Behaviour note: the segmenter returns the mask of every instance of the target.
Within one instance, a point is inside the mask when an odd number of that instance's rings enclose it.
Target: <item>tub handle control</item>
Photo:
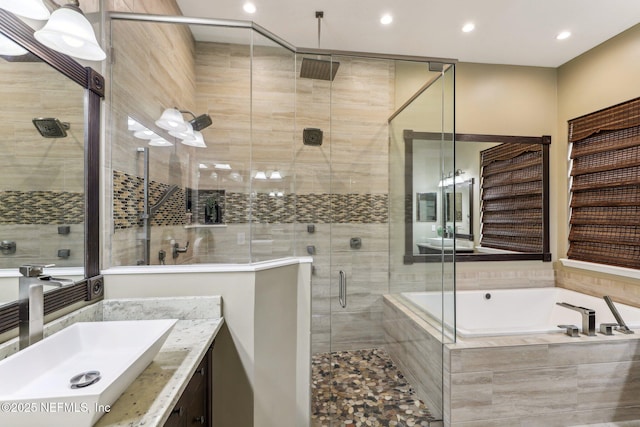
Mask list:
[[[561,328],[565,329],[566,334],[571,337],[578,337],[579,335],[579,330],[577,326],[575,325],[556,325],[560,328]]]
[[[339,283],[339,301],[342,308],[346,308],[347,302],[347,280],[346,275],[342,269],[339,273],[340,278]]]
[[[613,335],[613,331],[618,325],[618,323],[601,323],[600,326],[600,332],[605,335]]]

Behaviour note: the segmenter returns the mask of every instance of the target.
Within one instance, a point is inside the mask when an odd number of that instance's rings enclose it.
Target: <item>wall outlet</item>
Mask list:
[[[237,243],[238,245],[242,245],[245,244],[245,233],[243,232],[239,232],[241,233],[237,233]]]

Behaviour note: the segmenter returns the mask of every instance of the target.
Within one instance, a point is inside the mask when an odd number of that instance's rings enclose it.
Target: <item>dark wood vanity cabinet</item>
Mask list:
[[[212,427],[212,384],[211,377],[213,346],[212,344],[197,368],[180,398],[176,404],[169,418],[164,425],[166,427],[194,427],[199,426]]]

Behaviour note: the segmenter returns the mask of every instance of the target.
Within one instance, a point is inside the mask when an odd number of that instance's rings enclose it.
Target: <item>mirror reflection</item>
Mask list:
[[[417,193],[416,198],[416,221],[421,222],[437,222],[437,193],[433,192],[429,193]]]
[[[25,264],[53,264],[57,267],[75,267],[64,271],[65,277],[83,277],[84,248],[84,92],[82,88],[31,54],[0,57],[0,108],[3,119],[0,125],[0,263],[0,305],[17,300],[18,267]],[[54,275],[60,272],[49,269]]]
[[[481,260],[548,259],[548,227],[545,220],[548,210],[548,138],[464,134],[456,135],[455,163],[450,159],[433,160],[440,158],[441,134],[409,131],[405,132],[406,174],[412,178],[406,180],[407,194],[415,194],[414,205],[407,213],[407,226],[406,259],[410,262],[430,262],[430,255],[456,253],[462,261]],[[443,165],[455,165],[451,170],[444,170]]]

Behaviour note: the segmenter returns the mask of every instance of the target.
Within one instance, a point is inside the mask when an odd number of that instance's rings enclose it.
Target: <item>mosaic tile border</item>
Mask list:
[[[204,200],[213,196],[221,207],[223,224],[245,224],[251,222],[263,224],[284,223],[319,223],[376,224],[388,223],[389,217],[389,209],[388,194],[331,194],[323,193],[274,195],[266,193],[252,193],[226,192],[222,190],[202,190],[180,189],[167,200],[152,219],[152,225],[180,225],[186,223],[186,198],[188,194],[198,193],[195,203],[191,202],[194,221],[204,224]],[[113,183],[113,195],[114,229],[121,229],[142,226],[140,215],[142,211],[143,189],[143,178],[114,170]],[[156,203],[170,186],[152,181],[150,185],[150,199],[152,204]]]
[[[143,223],[141,216],[144,206],[144,181],[141,177],[114,170],[113,175],[113,214],[114,230],[136,227],[142,227]],[[151,221],[151,226],[181,225],[185,223],[185,193],[184,189],[178,189],[157,210]],[[157,203],[171,186],[151,180],[149,184],[149,201],[152,207]]]
[[[1,191],[0,196],[0,224],[42,225],[57,224],[79,224],[84,222],[84,193],[79,192],[33,191]]]

